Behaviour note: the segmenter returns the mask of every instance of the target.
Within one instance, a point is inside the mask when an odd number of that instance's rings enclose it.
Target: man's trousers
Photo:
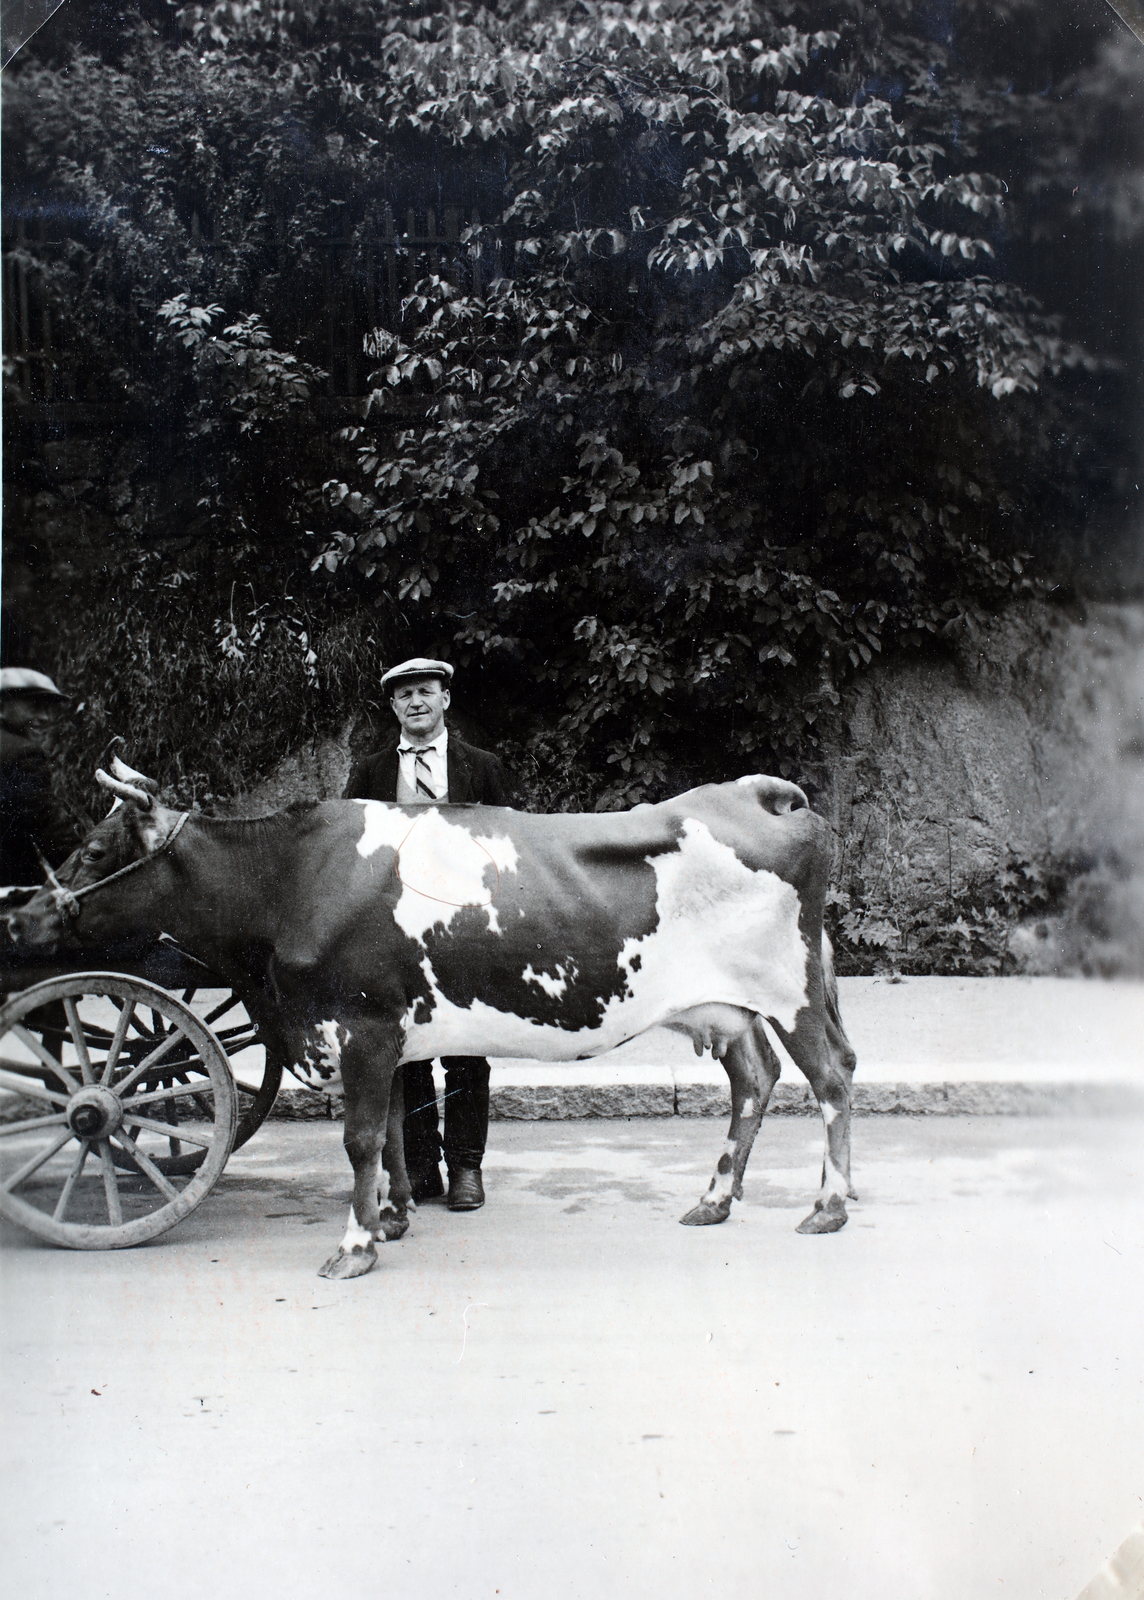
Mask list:
[[[489,1062],[483,1057],[443,1057],[445,1074],[444,1132],[443,1149],[447,1168],[480,1169],[485,1149],[489,1111]],[[405,1111],[404,1142],[406,1165],[411,1176],[439,1165],[442,1149],[431,1060],[408,1062],[403,1066]]]

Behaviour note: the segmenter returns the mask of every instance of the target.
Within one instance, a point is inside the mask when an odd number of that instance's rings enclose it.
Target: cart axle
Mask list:
[[[107,1089],[97,1085],[84,1088],[71,1097],[67,1110],[67,1123],[78,1138],[89,1139],[105,1138],[117,1131],[122,1121],[122,1108],[118,1097]]]

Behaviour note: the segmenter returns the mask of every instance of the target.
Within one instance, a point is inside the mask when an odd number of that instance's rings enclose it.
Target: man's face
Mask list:
[[[15,694],[6,694],[3,698],[0,714],[4,723],[12,730],[42,748],[48,747],[56,728],[59,706],[53,699]]]
[[[424,677],[404,681],[398,684],[391,699],[391,705],[407,739],[413,744],[425,744],[435,739],[443,729],[445,711],[450,703],[450,692],[436,677]]]

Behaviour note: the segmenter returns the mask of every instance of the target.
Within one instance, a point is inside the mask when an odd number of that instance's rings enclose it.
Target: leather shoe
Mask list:
[[[419,1204],[429,1200],[441,1197],[445,1191],[439,1167],[434,1166],[409,1173],[413,1201]]]
[[[457,1168],[449,1170],[449,1183],[447,1206],[450,1211],[473,1211],[483,1206],[485,1199],[480,1169]]]

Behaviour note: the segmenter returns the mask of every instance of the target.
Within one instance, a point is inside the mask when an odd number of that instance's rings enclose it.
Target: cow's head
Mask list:
[[[128,943],[147,931],[132,924],[132,909],[138,895],[112,896],[110,891],[89,893],[93,886],[160,851],[171,837],[181,815],[158,802],[158,785],[115,758],[112,775],[97,769],[97,782],[117,797],[111,812],[55,872],[48,870],[48,882],[24,904],[3,917],[8,955],[18,959],[51,958],[64,950],[94,950]]]

